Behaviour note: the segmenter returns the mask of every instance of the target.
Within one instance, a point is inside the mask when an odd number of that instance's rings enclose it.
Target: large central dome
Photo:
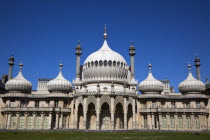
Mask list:
[[[101,48],[97,51],[88,56],[84,63],[83,68],[83,82],[100,82],[102,81],[107,82],[111,81],[110,82],[114,81],[117,82],[123,82],[123,83],[127,81],[128,70],[128,66],[124,58],[118,53],[109,48],[106,38],[107,36],[106,32],[104,35],[104,42]]]

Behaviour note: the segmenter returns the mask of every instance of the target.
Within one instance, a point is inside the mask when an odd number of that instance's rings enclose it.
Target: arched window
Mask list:
[[[94,62],[92,60],[91,64],[92,68],[94,66]]]
[[[39,114],[37,114],[35,121],[35,128],[37,129],[41,129],[41,115]]]
[[[196,114],[195,119],[195,127],[196,129],[200,129],[200,125],[199,118]]]
[[[162,115],[162,128],[167,128],[166,120],[166,116],[164,115]]]
[[[47,114],[45,114],[44,119],[43,127],[44,129],[48,129],[49,123],[49,115]]]
[[[95,65],[97,68],[98,64],[98,61],[95,61]]]
[[[117,65],[119,68],[120,66],[120,62],[118,60]]]
[[[187,115],[186,120],[187,129],[191,129],[191,120],[189,115],[188,117]]]
[[[115,68],[116,64],[116,61],[113,61],[113,65]]]
[[[123,63],[121,61],[121,68],[123,68]]]
[[[11,128],[14,129],[16,128],[16,121],[17,123],[16,118],[17,120],[16,114],[12,114],[11,121]]]
[[[144,120],[144,128],[147,128],[148,127],[147,116],[145,116],[147,115],[143,116]]]
[[[107,65],[107,61],[105,59],[104,64],[105,68]]]
[[[99,66],[102,66],[103,64],[102,60],[99,61]]]
[[[19,127],[20,129],[24,129],[25,122],[25,118],[24,114],[21,114],[19,118]]]
[[[108,64],[111,68],[112,64],[112,61],[110,60],[109,59]]]
[[[32,114],[30,114],[28,115],[27,124],[27,129],[32,129],[33,127],[33,118]]]
[[[88,62],[88,67],[90,67],[90,62]]]
[[[172,114],[170,117],[170,124],[171,128],[175,128],[175,123],[174,116]]]
[[[178,118],[178,128],[183,128],[183,120],[181,115],[179,115]]]

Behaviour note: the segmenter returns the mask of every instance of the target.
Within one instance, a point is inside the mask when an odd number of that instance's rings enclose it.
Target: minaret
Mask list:
[[[196,69],[197,79],[200,80],[201,80],[200,69],[200,60],[197,55],[194,62],[195,62]]]
[[[14,62],[15,60],[13,54],[12,55],[9,59],[9,64],[8,62],[9,66],[9,71],[8,76],[8,80],[12,79],[12,74]]]
[[[135,46],[134,48],[133,43],[131,40],[131,44],[129,49],[130,53],[129,52],[130,57],[131,71],[131,79],[135,79],[134,76],[134,62],[135,50]]]
[[[78,43],[76,47],[76,54],[75,52],[76,56],[76,77],[75,81],[80,81],[80,55],[82,54],[81,51],[82,49],[80,45],[80,44],[79,40]]]

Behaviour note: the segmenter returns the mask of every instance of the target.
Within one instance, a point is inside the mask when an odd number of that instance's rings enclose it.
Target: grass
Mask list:
[[[18,132],[12,131],[4,131],[6,132],[1,131],[0,134],[0,140],[210,140],[210,133],[199,133],[199,135],[196,135],[195,132],[140,132],[136,131],[118,132],[95,132],[75,131],[24,131],[16,131]]]

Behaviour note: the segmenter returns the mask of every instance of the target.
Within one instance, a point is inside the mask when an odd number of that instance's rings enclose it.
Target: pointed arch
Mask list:
[[[121,103],[117,103],[115,109],[114,124],[115,130],[124,129],[124,118],[123,105]]]
[[[127,128],[129,129],[132,129],[133,127],[133,115],[132,106],[130,103],[128,106],[127,119],[127,126],[128,124]]]
[[[84,127],[84,116],[83,109],[83,105],[80,103],[78,107],[78,116],[77,121],[78,119],[77,124],[77,128],[79,129],[83,129]]]
[[[109,104],[106,102],[105,102],[101,105],[100,120],[100,129],[105,130],[107,130],[111,128],[111,116]]]
[[[92,103],[89,103],[88,107],[87,116],[87,129],[95,130],[96,128],[96,111],[94,103],[90,102]]]

